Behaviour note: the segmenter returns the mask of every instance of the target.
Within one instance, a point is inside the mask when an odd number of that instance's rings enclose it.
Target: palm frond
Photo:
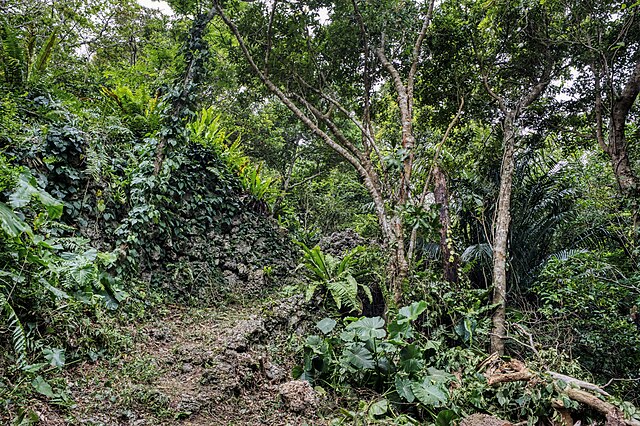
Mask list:
[[[464,250],[461,256],[461,260],[465,262],[478,261],[483,261],[490,262],[493,256],[493,252],[491,246],[487,243],[478,243],[480,244],[475,244],[468,247]]]
[[[440,245],[436,243],[432,242],[426,242],[421,246],[422,250],[421,249],[422,253],[429,259],[435,260],[439,258],[440,256]]]
[[[577,255],[578,254],[587,253],[588,251],[589,250],[581,249],[564,249],[552,254],[548,257],[549,261],[551,259],[555,259],[561,261],[565,261]]]

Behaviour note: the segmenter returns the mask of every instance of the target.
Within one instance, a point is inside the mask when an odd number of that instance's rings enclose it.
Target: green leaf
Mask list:
[[[328,346],[324,339],[323,340],[320,336],[312,335],[307,337],[305,344],[310,349],[316,354],[320,355],[324,355],[328,350]]]
[[[428,350],[433,350],[437,351],[440,349],[441,343],[440,341],[430,340],[429,340],[423,345],[423,349]]]
[[[313,282],[308,285],[308,286],[305,291],[305,302],[309,302],[313,296],[319,284],[318,282]]]
[[[65,350],[58,348],[48,348],[43,350],[44,355],[47,360],[51,366],[56,367],[64,367],[66,358],[65,355]]]
[[[371,405],[368,411],[369,416],[373,417],[378,416],[380,416],[384,414],[388,411],[388,405],[389,407],[388,400],[386,399],[381,399]]]
[[[87,264],[79,266],[78,264],[74,263],[69,264],[70,270],[70,274],[74,279],[79,286],[84,287],[87,285],[93,284],[96,278],[95,275],[96,272],[94,266],[95,265]]]
[[[18,409],[18,416],[13,420],[12,425],[15,426],[29,426],[36,425],[40,423],[40,418],[36,412],[30,409],[28,410],[22,409]]]
[[[352,348],[347,349],[344,351],[344,355],[349,363],[355,367],[363,370],[370,369],[374,369],[374,363],[373,358],[371,352],[361,345],[357,345]]]
[[[16,362],[19,367],[25,367],[27,360],[27,335],[24,327],[21,321],[18,317],[15,311],[2,292],[0,292],[0,313],[3,309],[6,315],[8,328],[13,330],[12,331],[13,348],[16,355]]]
[[[353,342],[355,339],[357,335],[355,331],[353,330],[345,330],[340,333],[340,339],[344,342]]]
[[[50,218],[57,219],[62,216],[63,208],[63,203],[56,199],[43,189],[40,188],[35,178],[29,173],[22,173],[19,177],[15,190],[9,197],[10,204],[15,208],[24,207],[31,201],[32,197],[37,198],[45,208]]]
[[[456,333],[460,336],[465,343],[470,342],[477,326],[477,321],[473,318],[466,317],[456,325],[455,328]]]
[[[346,330],[351,331],[351,330],[355,331],[359,339],[363,341],[368,341],[378,337],[380,339],[386,337],[386,332],[384,329],[384,320],[380,317],[366,317],[350,324],[346,328]]]
[[[444,410],[440,412],[439,412],[435,422],[436,426],[450,426],[454,425],[454,421],[458,418],[457,414],[454,411],[450,410]]]
[[[41,370],[49,365],[49,364],[44,362],[42,363],[32,364],[26,365],[20,369],[24,372],[31,373],[35,373]]]
[[[31,231],[28,225],[14,213],[14,211],[5,204],[0,201],[0,227],[8,236],[13,238],[18,237],[21,233],[26,232],[30,234]]]
[[[105,307],[110,310],[117,310],[119,306],[119,301],[111,294],[107,291],[102,291],[95,293],[98,295],[102,297]]]
[[[415,302],[408,306],[401,308],[399,311],[397,322],[400,324],[407,322],[415,321],[427,308],[427,303],[424,301],[418,301],[420,302]]]
[[[361,309],[360,302],[358,298],[357,289],[359,287],[351,275],[347,275],[344,280],[334,281],[328,281],[326,285],[330,292],[339,310],[344,305],[350,307],[353,312],[353,310],[360,311]]]
[[[291,374],[294,379],[297,379],[301,377],[304,373],[305,372],[303,367],[299,365],[297,365],[293,367],[291,371]]]
[[[397,339],[409,339],[413,337],[413,331],[411,326],[409,322],[405,322],[401,324],[398,323],[396,319],[388,325],[389,335],[390,339],[394,340]]]
[[[395,385],[396,391],[400,397],[405,399],[407,402],[411,403],[415,400],[415,396],[412,390],[411,385],[412,381],[406,378],[401,378],[398,376],[396,376],[395,381]]]
[[[373,298],[371,290],[368,286],[364,285],[360,285],[361,290],[362,289],[366,296],[369,303],[372,304],[373,302]]]
[[[335,327],[337,323],[336,321],[331,318],[324,318],[316,324],[316,328],[317,326],[324,335],[329,334]]]
[[[447,402],[448,398],[445,392],[437,385],[431,384],[431,382],[428,378],[420,382],[413,381],[411,384],[411,389],[416,398],[424,405],[437,407]]]
[[[52,293],[59,299],[68,299],[70,296],[65,292],[49,284],[46,280],[42,279],[40,281],[43,286]]]
[[[41,376],[37,376],[31,383],[34,389],[41,394],[50,398],[53,398],[57,395],[53,391],[52,387]]]
[[[415,373],[421,371],[424,367],[424,361],[422,355],[422,351],[415,345],[411,344],[403,348],[400,353],[400,366],[405,372],[410,373]]]
[[[446,372],[442,370],[437,369],[433,367],[428,367],[427,371],[429,375],[427,378],[431,383],[436,384],[443,384],[450,381],[456,379],[453,375]]]

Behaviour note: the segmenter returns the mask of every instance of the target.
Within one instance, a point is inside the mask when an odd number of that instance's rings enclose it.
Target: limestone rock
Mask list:
[[[319,243],[320,247],[325,253],[329,253],[333,256],[341,256],[346,252],[360,245],[364,245],[368,242],[356,232],[350,229],[336,232],[322,238]]]
[[[243,352],[247,350],[248,346],[259,341],[266,333],[264,321],[260,318],[253,318],[241,321],[231,330],[230,334],[231,338],[227,343],[227,349],[228,349],[238,352]]]
[[[279,386],[279,394],[284,404],[290,411],[298,413],[309,412],[313,411],[318,405],[318,395],[308,382],[300,380],[295,380],[284,383]]]
[[[304,320],[309,318],[309,306],[302,295],[296,295],[285,299],[282,299],[274,303],[270,308],[265,320],[267,330],[271,332],[278,328],[296,329]]]
[[[284,369],[277,365],[270,362],[267,362],[265,366],[265,374],[268,379],[274,382],[281,381],[285,379],[287,375],[287,373]]]
[[[499,419],[495,417],[485,414],[474,414],[462,420],[459,426],[513,426],[513,424],[507,421]]]

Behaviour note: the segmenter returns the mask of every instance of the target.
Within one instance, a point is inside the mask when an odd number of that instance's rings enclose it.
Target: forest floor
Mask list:
[[[314,425],[327,423],[317,417],[317,401],[304,400],[293,410],[283,401],[281,385],[291,380],[291,368],[296,362],[290,357],[301,329],[290,331],[298,320],[292,308],[255,304],[251,306],[227,306],[216,309],[202,309],[172,306],[145,323],[122,326],[119,332],[131,338],[126,349],[116,358],[81,363],[65,372],[65,379],[73,401],[69,407],[61,408],[42,403],[34,407],[43,424],[54,426],[63,425],[146,425]]]

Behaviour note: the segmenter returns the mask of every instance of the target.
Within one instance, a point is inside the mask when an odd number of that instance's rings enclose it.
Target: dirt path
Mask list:
[[[46,405],[39,411],[44,424],[113,425],[151,426],[156,425],[313,425],[327,424],[316,416],[316,408],[310,405],[303,410],[295,413],[287,409],[279,394],[279,386],[289,380],[292,364],[290,350],[296,337],[295,324],[298,318],[281,306],[276,306],[266,313],[264,306],[228,307],[218,309],[191,309],[183,307],[172,307],[152,321],[137,326],[131,325],[120,331],[131,337],[129,350],[112,359],[78,365],[64,374],[69,390],[76,405],[67,409],[66,416]]]

